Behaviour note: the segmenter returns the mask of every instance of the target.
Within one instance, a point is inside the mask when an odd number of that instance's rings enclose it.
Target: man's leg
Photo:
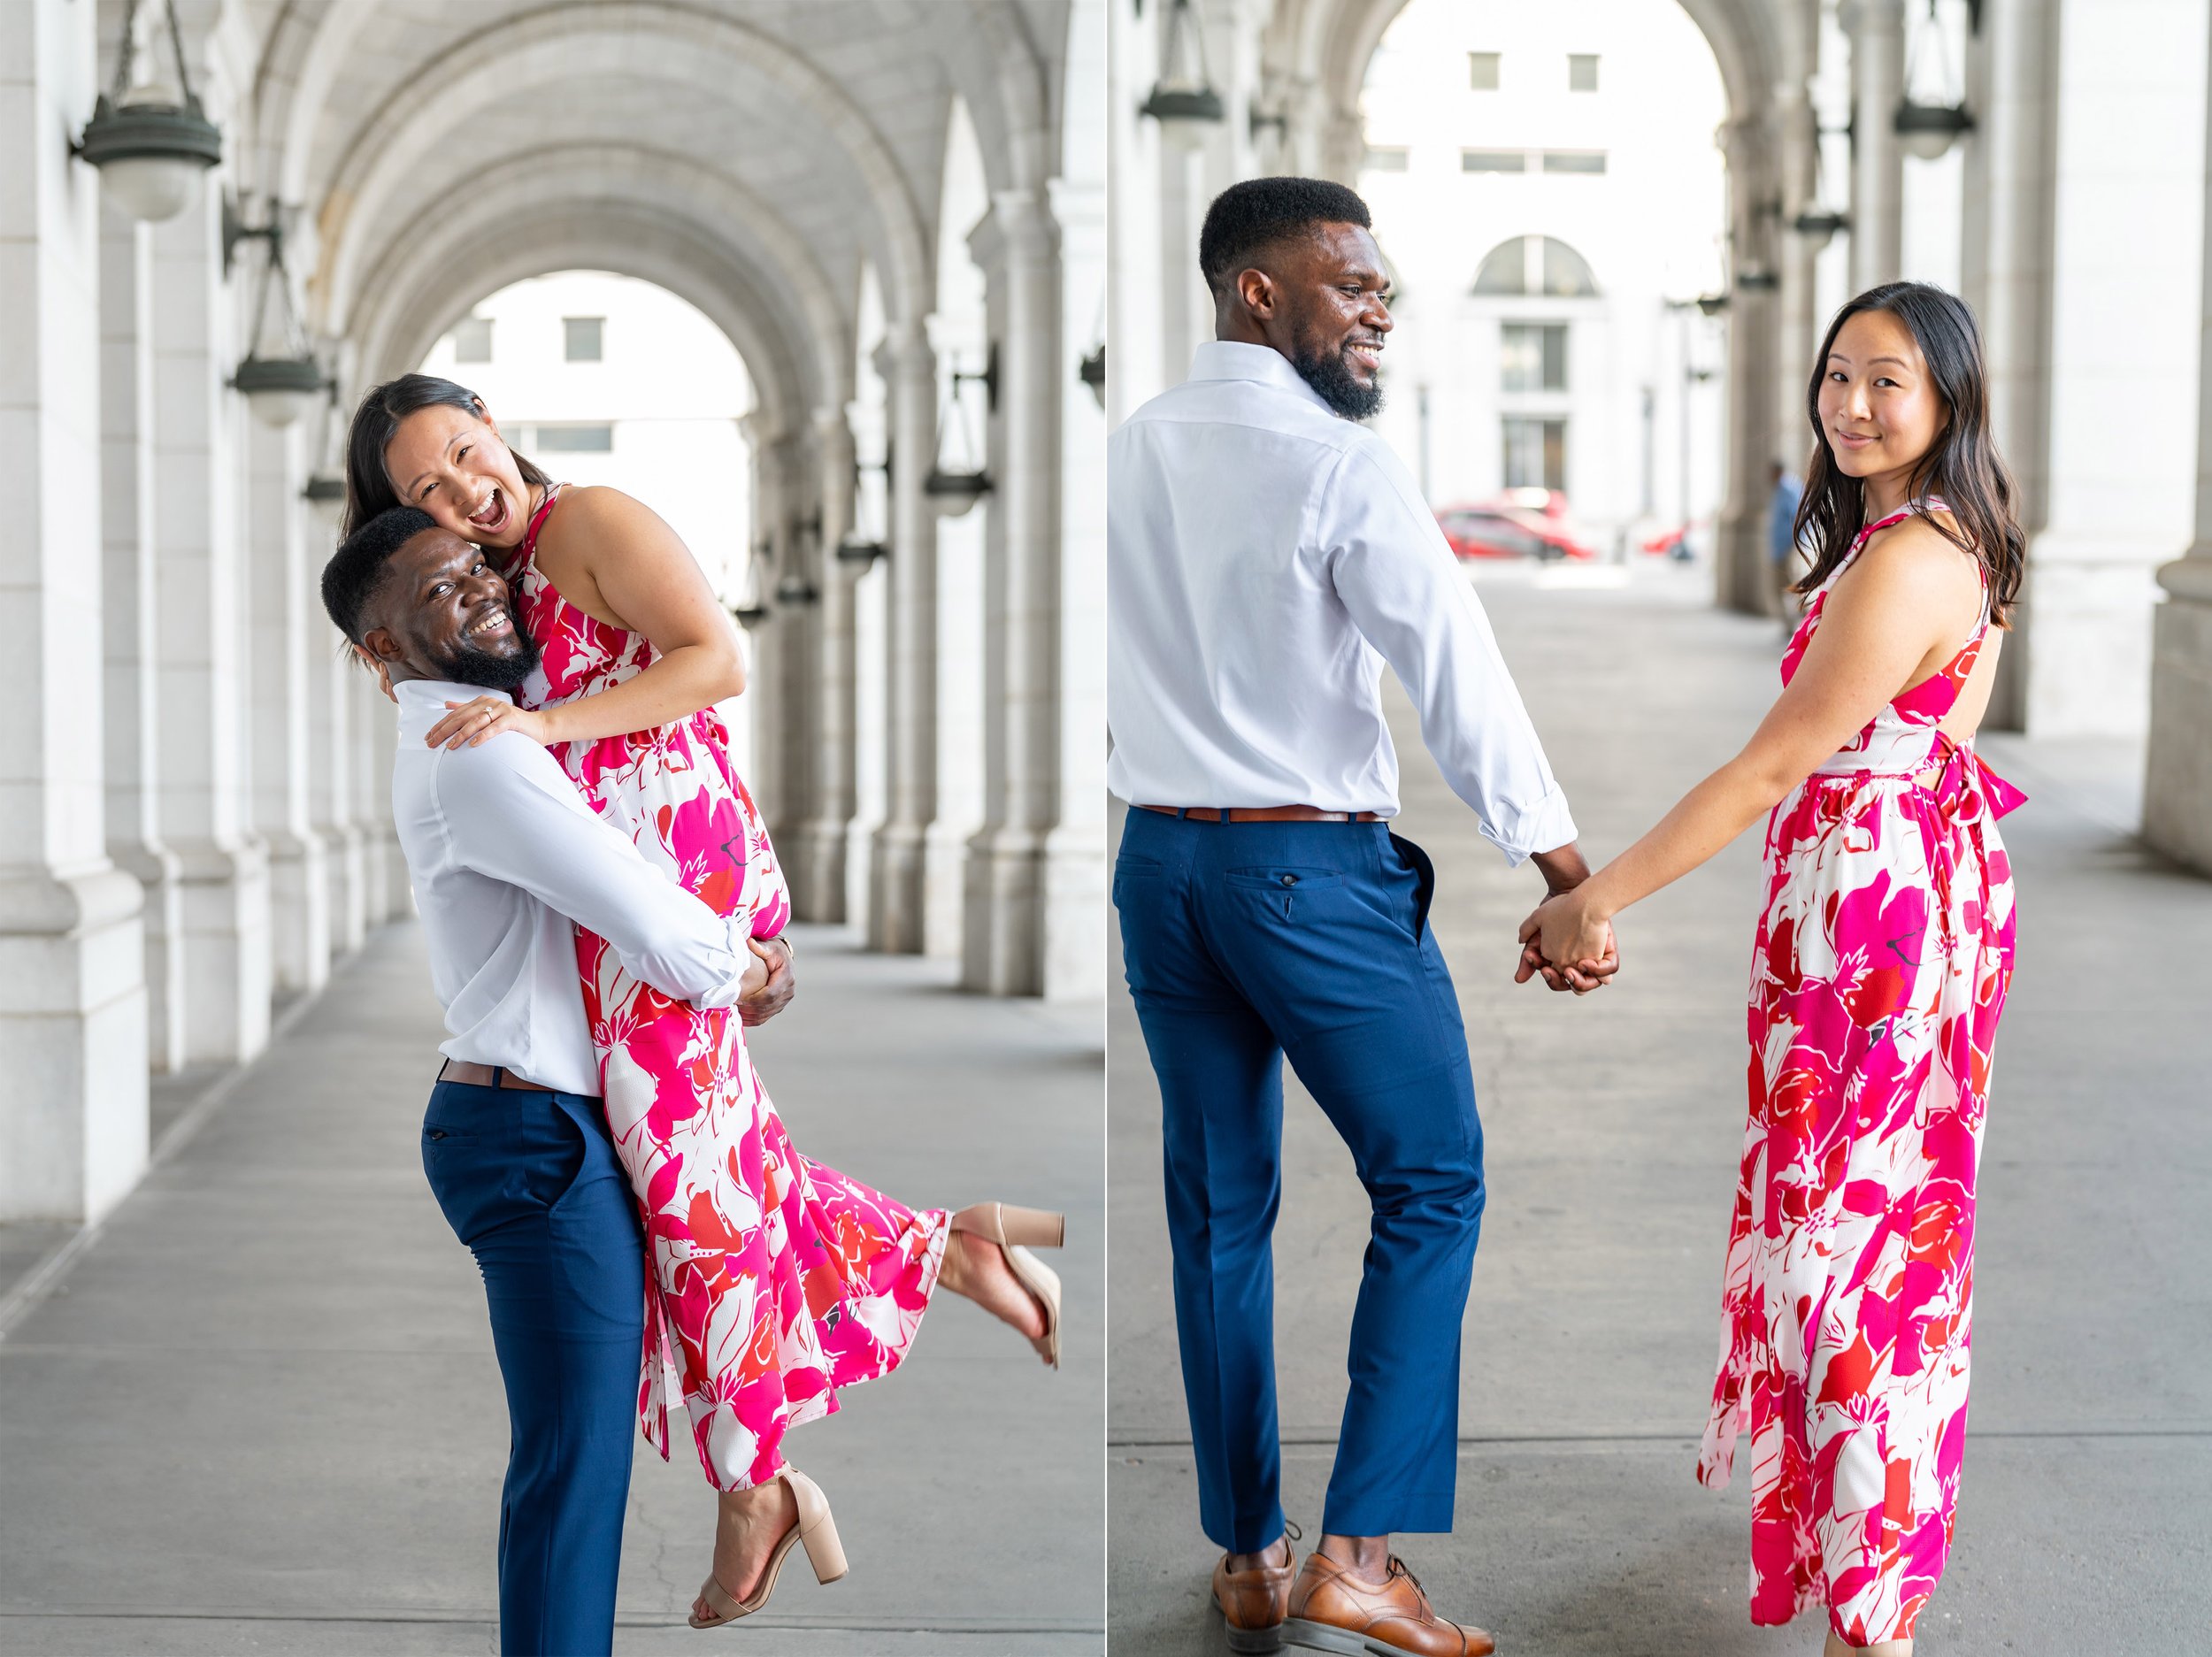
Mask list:
[[[1459,1338],[1484,1199],[1480,1139],[1463,1028],[1448,969],[1425,923],[1432,876],[1420,850],[1375,828],[1300,825],[1295,834],[1237,827],[1254,840],[1225,871],[1223,952],[1282,1042],[1296,1071],[1350,1148],[1372,1208],[1371,1236],[1351,1337],[1349,1390],[1323,1523],[1328,1536],[1380,1538],[1394,1531],[1449,1530],[1455,1479]]]
[[[1127,977],[1161,1093],[1164,1178],[1181,1362],[1199,1484],[1202,1525],[1210,1538],[1231,1554],[1254,1553],[1272,1546],[1284,1535],[1273,1358],[1271,1233],[1280,1193],[1281,1053],[1268,1030],[1213,962],[1194,923],[1189,892],[1191,838],[1216,826],[1175,821],[1133,810],[1114,883]]]
[[[424,1155],[433,1189],[456,1232],[472,1250],[483,1274],[511,1421],[511,1455],[503,1498],[498,1564],[503,1653],[611,1652],[621,1538],[634,1437],[634,1408],[642,1328],[643,1257],[634,1203],[606,1132],[599,1101],[569,1095],[441,1084],[425,1124]]]

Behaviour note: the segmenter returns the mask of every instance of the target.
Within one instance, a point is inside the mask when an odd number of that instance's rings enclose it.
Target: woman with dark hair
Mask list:
[[[702,1464],[720,1498],[713,1569],[693,1607],[694,1626],[710,1627],[759,1609],[803,1523],[818,1570],[843,1569],[819,1491],[784,1461],[785,1431],[836,1409],[836,1391],[887,1373],[903,1359],[936,1285],[974,1300],[1020,1331],[1048,1364],[1058,1363],[1058,1280],[1018,1244],[1057,1245],[1061,1216],[983,1203],[964,1211],[914,1210],[797,1153],[750,1062],[739,1017],[673,1001],[629,976],[603,939],[577,929],[583,1008],[597,1048],[608,1126],[640,1204],[654,1281],[647,1283],[641,1417],[649,1439],[667,1457],[670,1405],[685,1407]],[[718,914],[748,913],[757,951],[778,970],[788,963],[788,896],[757,809],[731,763],[715,703],[744,689],[742,658],[731,621],[683,541],[648,507],[611,487],[565,488],[508,447],[481,399],[452,381],[413,373],[373,388],[357,409],[349,434],[347,535],[394,505],[411,506],[485,551],[505,579],[514,616],[541,656],[515,700],[495,694],[454,704],[426,735],[430,746],[478,744],[507,731],[543,743],[595,809]]]
[[[1774,1624],[1824,1606],[1828,1652],[1909,1653],[1915,1622],[1939,1579],[1950,1544],[1966,1414],[1976,1175],[1993,1050],[2014,961],[2014,892],[1995,819],[2023,798],[1983,765],[1972,748],[2024,558],[2010,479],[1990,440],[1981,344],[1969,308],[1938,288],[1900,282],[1869,290],[1842,308],[1827,333],[1807,397],[1815,441],[1795,527],[1815,564],[1795,591],[1810,600],[1780,667],[1785,689],[1746,748],[1609,866],[1528,917],[1518,978],[1601,956],[1612,917],[1701,864],[1763,817],[1767,895],[1756,934],[1748,1013],[1750,1113],[1725,1269],[1719,1372],[1698,1470],[1701,1483],[1724,1484],[1740,1427],[1749,1422],[1754,1487],[1752,1620]]]

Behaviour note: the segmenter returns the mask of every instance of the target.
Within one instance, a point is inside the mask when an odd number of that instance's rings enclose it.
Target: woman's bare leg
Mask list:
[[[775,1545],[798,1521],[797,1507],[787,1484],[779,1478],[745,1491],[719,1493],[712,1569],[714,1577],[733,1599],[743,1599],[754,1591]],[[703,1598],[694,1599],[692,1614],[705,1620],[717,1615]]]
[[[941,1287],[972,1300],[1033,1340],[1045,1333],[1045,1314],[1034,1297],[1016,1278],[998,1245],[969,1232],[949,1231],[938,1282]]]
[[[1832,1630],[1827,1636],[1822,1657],[1911,1657],[1914,1642],[1909,1639],[1884,1642],[1866,1647],[1853,1646],[1841,1639]]]

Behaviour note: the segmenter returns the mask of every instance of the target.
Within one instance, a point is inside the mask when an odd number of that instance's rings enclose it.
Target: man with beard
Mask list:
[[[549,753],[517,732],[430,748],[424,738],[453,702],[518,687],[538,664],[537,645],[511,622],[506,587],[477,548],[417,510],[398,507],[371,520],[342,545],[322,575],[323,599],[333,621],[384,678],[401,711],[393,804],[450,1039],[423,1125],[425,1170],[442,1212],[481,1266],[512,1431],[498,1543],[503,1652],[608,1651],[632,1451],[645,1277],[639,1215],[604,1121],[595,1050],[585,1019],[573,924],[604,937],[629,973],[667,995],[711,1008],[746,1001],[743,1016],[756,1023],[788,1001],[792,981],[786,952],[753,942],[745,914],[726,920],[664,874],[593,812]]]
[[[1478,602],[1413,481],[1384,441],[1356,423],[1380,408],[1379,361],[1390,327],[1384,265],[1362,199],[1328,181],[1278,177],[1238,183],[1212,203],[1201,235],[1200,265],[1216,304],[1216,339],[1198,348],[1190,379],[1140,408],[1110,441],[1109,786],[1130,805],[1113,883],[1130,987],[1159,1085],[1176,1311],[1203,1530],[1225,1553],[1213,1577],[1231,1647],[1476,1657],[1494,1650],[1488,1635],[1440,1618],[1388,1544],[1391,1532],[1449,1530],[1454,1507],[1460,1333],[1484,1199],[1480,1133],[1461,1016],[1445,960],[1425,924],[1434,876],[1425,854],[1386,827],[1398,808],[1395,759],[1378,689],[1385,659],[1409,694],[1444,775],[1510,862],[1535,861],[1554,893],[1587,878],[1571,817]],[[1286,1054],[1352,1153],[1373,1214],[1350,1342],[1348,1392],[1317,1546],[1297,1573],[1280,1500],[1270,1242],[1280,1192],[1281,1063]],[[1578,993],[1600,986],[1617,962],[1520,965]]]

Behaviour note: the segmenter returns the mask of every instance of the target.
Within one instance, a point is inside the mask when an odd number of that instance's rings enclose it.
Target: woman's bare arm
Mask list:
[[[544,743],[595,740],[668,725],[744,690],[746,679],[736,629],[684,541],[649,507],[616,489],[592,487],[569,491],[558,509],[562,543],[582,550],[583,591],[567,595],[605,619],[649,639],[659,656],[649,667],[607,691],[529,713],[490,696],[457,706],[427,735],[431,746],[451,740],[478,743],[502,729],[518,729]]]
[[[1524,927],[1525,940],[1540,931],[1542,954],[1551,962],[1578,962],[1598,955],[1604,925],[1624,909],[1701,865],[1763,817],[1824,761],[1853,740],[1887,702],[1923,671],[1939,667],[1969,632],[1981,597],[1973,566],[1932,527],[1916,518],[1875,538],[1853,569],[1829,594],[1819,625],[1794,676],[1741,752],[1690,791],[1655,826],[1574,892],[1544,905]]]

